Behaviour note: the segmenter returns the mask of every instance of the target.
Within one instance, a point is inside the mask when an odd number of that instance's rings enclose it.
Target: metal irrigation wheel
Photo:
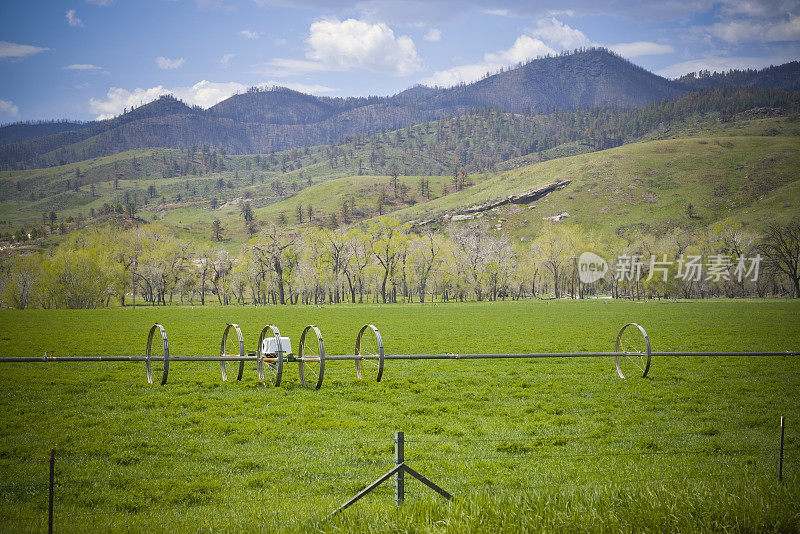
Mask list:
[[[316,390],[320,389],[323,382],[325,359],[325,352],[323,340],[320,330],[315,325],[307,325],[303,331],[300,339],[298,352],[299,374],[301,382],[304,387],[312,388]]]
[[[269,378],[269,382],[277,388],[280,384],[282,374],[284,358],[281,341],[281,335],[276,325],[267,325],[262,331],[260,335],[257,349],[259,357],[257,363],[258,375],[260,380],[265,381],[264,369],[266,369]],[[270,334],[276,339],[277,352],[273,355],[263,354],[263,345],[264,341]]]
[[[237,352],[229,352],[227,346],[226,346],[230,329],[233,328],[237,334],[238,342],[238,356],[245,357],[245,347],[242,333],[238,325],[233,323],[228,323],[222,336],[220,352],[220,357],[223,358],[231,356],[236,356]],[[220,362],[221,368],[222,380],[227,381],[226,364],[224,360]],[[239,381],[242,379],[244,367],[244,362],[243,360],[239,362],[239,368],[237,378]]]
[[[650,368],[651,358],[651,349],[649,339],[647,334],[643,327],[635,323],[628,323],[622,327],[617,337],[615,348],[615,361],[617,370],[620,377],[624,379],[626,373],[631,374],[642,373],[642,377],[646,377]],[[637,327],[629,329],[630,326]]]
[[[357,376],[360,380],[365,376],[376,376],[376,381],[379,382],[382,376],[384,365],[384,350],[381,335],[377,328],[371,324],[367,324],[362,327],[358,334],[355,349],[355,364]],[[362,362],[364,370],[362,374]]]
[[[151,365],[151,348],[154,335],[157,328],[159,330],[162,338],[163,354],[163,368],[161,385],[165,385],[167,381],[169,366],[169,352],[167,336],[165,329],[161,324],[157,323],[150,328],[146,348],[146,372],[148,383],[153,384]]]

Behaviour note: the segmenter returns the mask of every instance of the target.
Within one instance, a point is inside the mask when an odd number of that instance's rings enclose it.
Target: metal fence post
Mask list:
[[[784,445],[784,437],[785,421],[785,417],[781,415],[780,424],[780,439],[779,462],[779,482],[782,482],[783,474],[783,467]]]
[[[48,519],[48,533],[53,534],[53,519],[54,495],[55,453],[55,449],[50,449],[49,466],[49,496]]]
[[[395,475],[395,501],[397,506],[403,505],[404,497],[404,469],[399,469]],[[404,455],[404,432],[400,431],[396,431],[394,440],[395,446],[395,466],[402,464],[405,460]]]

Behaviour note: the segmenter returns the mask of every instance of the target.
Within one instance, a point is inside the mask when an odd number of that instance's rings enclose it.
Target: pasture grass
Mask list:
[[[295,364],[286,364],[281,388],[261,387],[252,364],[240,383],[221,381],[216,363],[172,363],[167,386],[147,385],[143,363],[3,364],[0,371],[0,520],[2,531],[46,530],[48,450],[56,448],[56,529],[63,531],[394,531],[398,532],[531,531],[800,531],[800,361],[793,356],[741,358],[654,358],[649,378],[618,379],[612,358],[525,360],[388,361],[382,382],[356,380],[352,362],[329,362],[321,391],[302,389]],[[486,303],[272,307],[145,308],[79,311],[0,311],[0,355],[31,356],[53,349],[56,355],[143,355],[148,326],[159,320],[168,330],[171,355],[216,355],[226,321],[241,325],[248,349],[254,349],[261,327],[273,322],[297,345],[303,325],[314,322],[323,332],[327,354],[351,354],[359,327],[369,321],[381,329],[387,353],[612,351],[617,330],[631,320],[646,327],[654,350],[796,350],[800,345],[799,301],[539,301]],[[330,520],[326,516],[393,465],[393,431],[405,431],[407,463],[456,496],[449,504],[406,475],[407,504],[396,510],[388,483]],[[778,420],[787,416],[785,482],[777,483]]]

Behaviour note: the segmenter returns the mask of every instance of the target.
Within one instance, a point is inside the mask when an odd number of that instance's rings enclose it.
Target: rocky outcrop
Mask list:
[[[530,190],[524,193],[516,195],[511,195],[503,199],[496,199],[472,206],[464,210],[458,211],[457,214],[471,214],[485,211],[508,204],[524,204],[536,201],[542,198],[552,192],[567,186],[571,180],[556,180],[556,181],[536,189]]]
[[[439,217],[418,221],[411,222],[411,227],[421,227],[437,223],[455,222],[472,220],[481,216],[483,212],[488,211],[507,204],[524,204],[534,202],[544,197],[554,191],[561,189],[569,184],[571,180],[558,180],[538,188],[529,190],[523,193],[509,196],[501,199],[494,199],[480,204],[474,205],[462,210],[445,214]]]

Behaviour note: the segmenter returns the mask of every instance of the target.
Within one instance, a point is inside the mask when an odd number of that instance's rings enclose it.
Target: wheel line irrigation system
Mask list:
[[[163,362],[161,384],[167,384],[170,365],[176,362],[220,362],[223,382],[229,378],[226,364],[239,364],[235,379],[242,380],[246,361],[256,361],[259,381],[280,386],[285,363],[297,363],[301,382],[304,387],[317,390],[322,386],[326,362],[335,361],[354,361],[358,379],[371,378],[381,381],[386,360],[437,360],[574,358],[585,357],[613,357],[619,378],[639,374],[643,377],[648,376],[652,357],[687,356],[739,357],[762,356],[798,356],[798,351],[716,352],[695,352],[689,351],[651,352],[650,340],[644,328],[636,323],[626,323],[617,335],[614,352],[512,353],[458,354],[454,353],[434,354],[385,354],[381,334],[373,324],[365,324],[357,334],[354,355],[329,355],[325,353],[323,338],[319,328],[313,325],[306,326],[301,334],[297,355],[292,354],[290,339],[282,336],[277,326],[268,325],[262,329],[256,351],[246,352],[242,332],[237,324],[228,323],[222,336],[219,356],[170,356],[166,329],[157,322],[151,328],[148,335],[145,356],[53,356],[50,352],[41,357],[0,357],[0,363],[71,362],[145,362],[148,383],[153,383],[152,363]],[[156,331],[161,335],[163,355],[153,357],[152,346]],[[236,335],[235,342],[230,335],[231,329]]]

